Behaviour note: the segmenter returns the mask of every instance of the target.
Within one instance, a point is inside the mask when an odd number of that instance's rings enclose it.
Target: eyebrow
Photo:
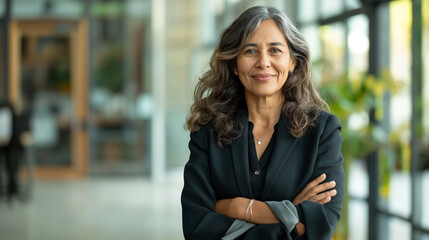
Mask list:
[[[279,42],[272,42],[267,45],[274,46],[282,46],[284,47],[285,45],[283,43]],[[244,47],[244,48],[249,47],[258,47],[258,45],[254,43],[247,43],[249,44],[245,44]]]

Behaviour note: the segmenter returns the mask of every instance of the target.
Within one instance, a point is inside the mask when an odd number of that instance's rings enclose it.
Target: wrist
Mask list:
[[[249,213],[250,209],[248,210],[246,209],[248,209],[251,199],[249,199],[241,197],[235,197],[237,198],[233,198],[230,206],[232,207],[232,208],[230,212],[231,213],[233,214],[233,218],[245,221],[247,221],[248,216],[246,216],[246,211],[247,211],[247,215],[251,214]]]
[[[248,204],[246,208],[244,219],[245,221],[250,222],[251,222],[253,213],[253,205],[255,200],[253,199],[249,199]]]

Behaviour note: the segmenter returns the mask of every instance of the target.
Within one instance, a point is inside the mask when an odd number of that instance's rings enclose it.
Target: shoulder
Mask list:
[[[321,110],[318,115],[316,123],[317,126],[322,127],[320,126],[326,127],[330,126],[337,127],[341,127],[340,121],[339,120],[337,116],[331,113]]]
[[[209,135],[209,134],[214,132],[214,129],[211,123],[207,123],[209,124],[200,125],[198,130],[190,132],[191,136],[196,135]]]
[[[306,134],[308,137],[309,135],[314,137],[316,135],[320,137],[324,135],[329,134],[335,131],[337,131],[341,132],[341,125],[339,120],[337,116],[331,113],[321,110],[318,113],[317,118],[314,125],[310,128]]]
[[[337,116],[331,113],[326,112],[324,111],[320,111],[317,121],[316,127],[316,131],[321,139],[325,139],[338,138],[341,142],[341,125],[339,120]]]
[[[214,129],[212,125],[213,124],[208,123],[208,124],[201,125],[198,130],[190,132],[190,143],[195,142],[200,142],[204,144],[206,147],[208,144],[208,142],[211,142],[211,138],[214,138],[215,134],[214,133]]]

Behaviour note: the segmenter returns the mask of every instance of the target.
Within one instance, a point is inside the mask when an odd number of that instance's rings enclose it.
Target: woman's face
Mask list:
[[[237,56],[235,72],[244,86],[247,97],[268,97],[273,96],[277,97],[282,96],[281,90],[288,76],[289,71],[293,71],[296,63],[291,59],[287,42],[276,23],[272,20],[266,20],[261,23],[259,28],[251,35],[240,54]]]

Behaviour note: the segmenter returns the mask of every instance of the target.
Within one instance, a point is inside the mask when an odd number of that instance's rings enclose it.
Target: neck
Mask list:
[[[269,96],[271,97],[250,97],[246,95],[246,100],[248,111],[249,117],[249,121],[251,121],[254,125],[258,125],[265,128],[269,128],[275,125],[279,121],[282,111],[284,100],[283,96],[279,97]]]

